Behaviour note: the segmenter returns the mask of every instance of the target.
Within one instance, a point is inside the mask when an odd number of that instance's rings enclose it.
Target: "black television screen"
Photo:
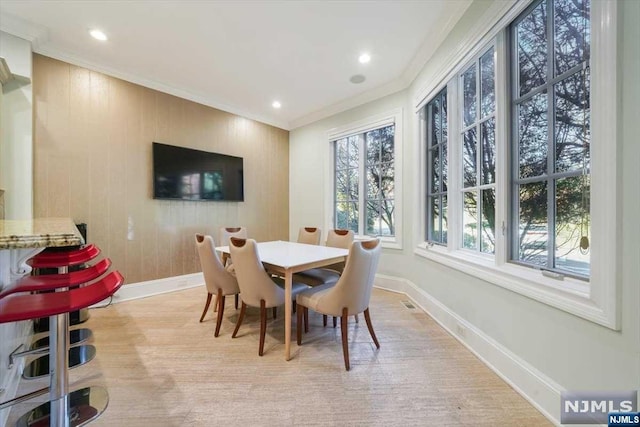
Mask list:
[[[163,144],[153,142],[153,198],[158,199],[172,199],[202,201],[243,201],[243,158]]]

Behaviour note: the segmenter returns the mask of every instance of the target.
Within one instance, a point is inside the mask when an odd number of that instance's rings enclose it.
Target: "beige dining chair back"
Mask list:
[[[219,242],[220,246],[228,246],[230,237],[233,237],[245,239],[247,238],[247,231],[245,227],[220,227],[220,237]]]
[[[207,290],[207,300],[202,314],[200,320],[202,322],[207,312],[213,295],[217,296],[216,302],[217,306],[217,319],[215,332],[214,336],[218,336],[222,321],[224,310],[225,296],[230,295],[237,295],[239,292],[239,288],[236,278],[223,266],[215,249],[214,239],[210,235],[196,234],[195,239],[196,245]]]
[[[321,240],[321,233],[322,235],[321,229],[313,227],[302,227],[299,231],[297,242],[299,243],[315,245],[319,245]]]
[[[346,249],[350,248],[354,240],[355,236],[353,230],[337,229],[329,230],[327,237],[326,246]],[[345,266],[345,262],[341,262],[325,267],[325,268],[336,271],[342,273]]]
[[[284,279],[269,276],[265,270],[259,256],[256,241],[252,239],[242,239],[231,237],[229,246],[231,257],[234,263],[237,280],[242,296],[242,302],[240,314],[232,337],[235,338],[242,323],[247,305],[256,307],[260,307],[261,322],[259,350],[259,356],[263,355],[266,327],[266,309],[283,305],[285,301]],[[305,284],[292,283],[292,296],[308,288]]]
[[[322,268],[316,268],[299,272],[294,275],[294,280],[304,283],[311,286],[317,286],[332,283],[336,283],[345,267],[345,262],[343,261],[338,263],[332,264]],[[351,230],[333,229],[328,231],[326,246],[347,249],[349,249],[354,239],[354,232]]]
[[[341,317],[343,352],[346,370],[350,369],[348,349],[347,324],[348,316],[364,312],[365,319],[371,336],[377,348],[380,347],[371,323],[369,312],[369,303],[379,259],[381,249],[380,240],[376,240],[353,242],[349,251],[348,261],[344,271],[337,283],[318,286],[298,294],[297,298],[298,312],[297,338],[299,346],[301,342],[301,331],[300,324],[303,314],[306,318],[306,312],[309,308],[324,315],[337,316]]]

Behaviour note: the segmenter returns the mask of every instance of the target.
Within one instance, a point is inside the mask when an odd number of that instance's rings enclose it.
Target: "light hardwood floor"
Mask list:
[[[238,312],[233,307],[233,298],[228,298],[220,338],[214,338],[215,317],[211,311],[202,323],[197,323],[207,295],[203,287],[187,290],[92,310],[91,319],[86,323],[94,332],[98,355],[90,364],[71,371],[72,386],[106,385],[111,401],[106,411],[92,426],[286,426],[316,425],[489,426],[544,426],[551,425],[541,414],[420,309],[409,310],[402,304],[403,296],[375,289],[371,301],[371,317],[382,349],[376,351],[362,317],[359,325],[349,320],[351,372],[344,369],[339,328],[322,328],[322,316],[310,312],[310,332],[304,335],[302,347],[293,344],[291,361],[284,362],[284,329],[282,307],[276,321],[269,319],[264,357],[258,357],[259,310],[249,309],[237,338],[230,339]],[[43,382],[23,382],[22,392],[42,387]],[[13,408],[10,420],[25,411],[31,404]]]

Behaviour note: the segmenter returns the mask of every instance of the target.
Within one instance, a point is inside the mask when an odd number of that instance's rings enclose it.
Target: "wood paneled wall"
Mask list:
[[[288,239],[288,180],[289,132],[267,125],[40,55],[34,55],[33,67],[34,111],[34,211],[36,217],[71,217],[76,223],[87,222],[88,241],[99,246],[130,283],[197,272],[200,268],[193,237],[196,232],[210,233],[217,239],[219,226],[246,225],[250,236],[258,241]],[[198,202],[153,200],[152,195],[152,145],[153,141],[244,157],[245,202]]]

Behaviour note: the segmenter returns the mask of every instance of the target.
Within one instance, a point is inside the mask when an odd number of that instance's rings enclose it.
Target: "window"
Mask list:
[[[447,107],[447,92],[446,88],[424,107],[427,120],[427,178],[427,233],[426,240],[433,243],[447,244],[447,174],[448,170],[447,159],[448,128]]]
[[[330,131],[329,138],[332,149],[332,183],[331,222],[329,227],[351,229],[359,236],[377,236],[381,238],[386,247],[399,247],[400,235],[398,224],[399,212],[397,208],[399,204],[398,198],[400,181],[396,172],[400,150],[401,130],[399,122],[401,115],[399,111]]]
[[[513,231],[511,257],[514,261],[585,278],[589,278],[589,237],[590,103],[589,57],[590,47],[589,0],[545,0],[534,3],[511,27],[512,53],[512,106],[513,140],[512,183],[512,227]]]
[[[617,2],[593,2],[589,0],[536,0],[527,2],[515,2],[497,15],[488,13],[479,27],[490,28],[482,35],[472,33],[463,45],[474,46],[466,53],[451,52],[443,61],[452,67],[435,72],[416,96],[416,111],[422,118],[420,154],[417,158],[423,180],[415,194],[422,199],[416,217],[423,218],[414,253],[614,329],[619,328],[616,258],[618,247],[615,219],[619,203],[616,193],[618,73],[616,30]],[[447,108],[446,126],[434,112]],[[442,127],[449,128],[444,139]]]
[[[495,129],[496,122],[495,113],[495,77],[494,49],[492,47],[465,69],[459,77],[459,81],[462,98],[460,105],[462,109],[462,122],[460,140],[462,144],[462,240],[461,244],[463,248],[489,253],[495,253],[495,208],[496,160]]]

